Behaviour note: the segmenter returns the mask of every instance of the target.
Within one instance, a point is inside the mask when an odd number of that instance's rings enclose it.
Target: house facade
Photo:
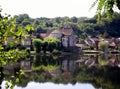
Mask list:
[[[71,47],[75,46],[75,41],[74,32],[72,28],[69,24],[65,24],[67,25],[63,26],[63,28],[58,30],[48,30],[47,34],[46,32],[46,37],[44,33],[44,38],[47,37],[52,37],[56,38],[60,40],[62,45],[65,47]],[[42,36],[42,35],[41,34],[41,36]]]
[[[62,37],[61,36],[62,41],[62,45],[66,47],[70,47],[75,46],[75,39],[73,30],[69,24],[66,24],[61,31]]]

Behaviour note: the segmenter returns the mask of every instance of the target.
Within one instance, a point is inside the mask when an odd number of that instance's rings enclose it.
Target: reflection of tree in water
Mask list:
[[[120,75],[119,77],[120,73],[120,69],[117,67],[112,67],[108,66],[100,67],[94,68],[96,67],[92,67],[88,69],[87,67],[83,65],[83,67],[81,64],[82,69],[80,68],[76,69],[74,75],[69,78],[71,79],[67,79],[70,81],[63,81],[64,79],[63,80],[62,75],[55,77],[50,76],[50,75],[43,70],[36,71],[31,73],[29,73],[25,75],[20,78],[21,79],[21,83],[20,81],[19,86],[23,86],[28,84],[27,83],[31,81],[40,82],[40,83],[42,82],[46,82],[50,81],[48,82],[61,83],[65,84],[68,83],[75,84],[76,82],[89,83],[93,84],[95,88],[99,88],[101,87],[103,89],[119,89],[120,85],[119,86],[120,82]]]
[[[80,67],[79,67],[74,70],[74,74],[70,77],[68,76],[69,78],[69,80],[67,82],[70,83],[74,84],[74,83],[78,82],[82,82],[86,83],[87,82],[91,83],[97,88],[103,87],[101,88],[105,89],[119,89],[120,85],[119,87],[120,80],[119,82],[120,78],[120,70],[119,68],[115,66],[115,67],[110,66],[112,65],[96,66],[98,67],[92,66],[94,67],[89,68],[85,65],[84,64],[82,65],[81,63]],[[107,57],[102,55],[103,56],[98,56],[98,55],[96,56],[90,56],[89,59],[92,59],[96,61],[96,63],[101,63],[103,61],[107,61],[108,64],[108,60],[110,63],[110,59],[107,58],[112,58],[114,57],[112,55]],[[61,65],[63,61],[67,61],[69,63],[71,59],[73,59],[72,62],[75,59],[70,56],[64,56],[62,57],[61,58],[61,63],[60,61]],[[64,79],[62,78],[62,74],[63,75],[67,75],[70,73],[65,71],[64,74],[63,73],[58,77],[57,77],[57,82],[66,83],[66,82],[67,81],[63,81]],[[53,80],[52,76],[50,79],[51,82]],[[116,56],[113,58],[117,57],[118,57],[120,56]],[[56,81],[55,77],[54,79]],[[117,59],[119,58],[115,58]],[[52,82],[56,82],[54,81]]]
[[[26,73],[26,74],[18,77],[20,77],[20,81],[21,82],[17,83],[17,87],[18,86],[26,87],[29,82],[32,81],[41,83],[42,82],[50,82],[66,84],[67,83],[76,84],[76,82],[89,83],[93,84],[96,89],[98,88],[107,89],[119,89],[120,85],[120,68],[116,66],[113,66],[115,67],[109,65],[99,66],[92,66],[88,68],[84,63],[81,63],[80,66],[73,65],[71,66],[75,67],[74,69],[74,73],[73,71],[71,75],[70,72],[72,71],[68,70],[62,70],[62,72],[59,68],[55,70],[48,71],[42,70],[44,69],[34,70],[34,71],[30,73]],[[37,64],[33,66],[40,66],[41,64],[48,65],[58,65],[62,66],[62,62],[63,64],[64,60],[67,60],[67,62],[70,66],[71,61],[73,64],[76,58],[74,58],[70,56],[66,55],[68,56],[59,57],[55,57],[52,55],[46,56],[48,55],[43,55],[41,56],[36,56],[35,60],[32,62]],[[87,58],[91,58],[97,61],[98,56],[92,56],[90,57]],[[58,75],[56,76],[50,74],[54,72]],[[65,78],[68,78],[66,82]],[[104,60],[103,57],[102,58],[101,56],[102,60]],[[111,58],[111,56],[107,57],[110,58]],[[61,72],[60,72],[57,70],[60,70]],[[96,62],[99,63],[99,62],[100,61]],[[104,59],[107,60],[109,59]],[[57,71],[58,71],[59,72],[55,72]],[[118,57],[117,55],[116,57]],[[69,75],[71,76],[68,76]]]
[[[33,64],[34,66],[38,66],[41,65],[41,61],[42,59],[40,55],[35,55],[37,56],[34,56]]]
[[[36,55],[34,58],[33,64],[32,62],[33,67],[38,67],[42,65],[44,66],[53,65],[54,66],[55,65],[59,65],[60,64],[59,61],[59,57],[51,55]]]
[[[76,77],[77,81],[82,82],[88,82],[93,84],[95,88],[108,89],[119,89],[120,85],[119,86],[120,82],[119,79],[120,81],[120,75],[119,77],[120,73],[120,68],[116,67],[106,66],[96,67],[92,67],[88,69],[87,66],[85,69],[85,66],[82,66],[82,70],[81,68],[79,69],[78,70],[76,74]]]

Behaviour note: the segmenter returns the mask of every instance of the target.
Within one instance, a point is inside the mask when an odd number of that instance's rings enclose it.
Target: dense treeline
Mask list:
[[[116,12],[116,14],[115,12],[111,21],[108,21],[107,16],[108,15],[103,15],[103,17],[98,23],[97,19],[97,15],[92,18],[82,17],[76,18],[78,17],[70,17],[72,18],[67,17],[63,17],[49,18],[42,17],[40,18],[34,18],[36,19],[31,18],[26,14],[22,14],[18,16],[13,16],[17,19],[16,20],[17,25],[20,25],[24,27],[24,26],[29,25],[29,24],[34,26],[35,29],[34,32],[41,33],[46,32],[48,30],[53,30],[57,29],[55,30],[62,28],[63,24],[69,23],[72,27],[75,33],[76,37],[79,37],[83,39],[87,37],[85,36],[91,35],[93,37],[100,37],[98,36],[107,37],[119,37],[120,35],[120,14]]]

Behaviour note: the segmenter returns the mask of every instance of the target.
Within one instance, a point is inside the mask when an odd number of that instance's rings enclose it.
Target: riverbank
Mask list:
[[[99,51],[95,50],[83,50],[81,51],[85,54],[104,54],[106,52],[101,51],[97,50]],[[109,51],[106,53],[115,54],[120,54],[120,51],[116,50],[112,50],[114,51]]]

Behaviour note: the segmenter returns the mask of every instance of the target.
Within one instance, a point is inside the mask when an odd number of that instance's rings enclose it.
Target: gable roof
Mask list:
[[[64,29],[60,31],[62,32],[61,33],[65,35],[69,35],[67,36],[72,35],[73,31],[74,30],[68,29]]]
[[[72,27],[68,24],[65,24],[63,27],[63,29],[61,29],[61,33],[68,36],[71,35],[72,35],[73,31]]]
[[[49,36],[56,37],[57,38],[61,38],[62,35],[60,30],[53,30],[50,34]]]
[[[61,31],[59,30],[54,30],[50,33],[55,34],[61,34]]]
[[[43,38],[48,37],[51,33],[52,32],[55,30],[48,30],[47,33],[40,33],[40,37]]]
[[[72,35],[73,31],[73,30],[69,24],[65,24],[67,25],[64,25],[62,29],[58,30],[48,30],[46,34],[46,38],[47,37],[52,34],[63,34],[67,36],[68,36]]]
[[[46,34],[46,37],[48,37],[51,33],[52,32],[55,30],[48,30]]]

